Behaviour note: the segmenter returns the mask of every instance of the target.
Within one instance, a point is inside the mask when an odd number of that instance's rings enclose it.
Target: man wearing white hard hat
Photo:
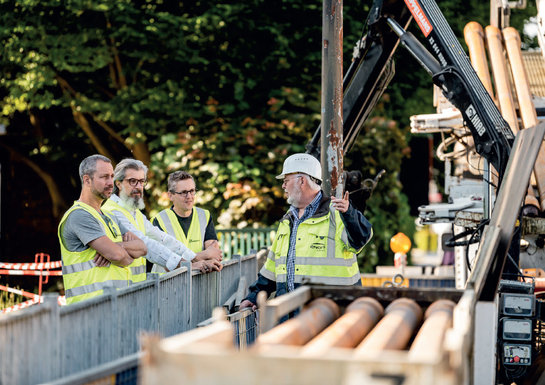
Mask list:
[[[275,291],[277,296],[290,292],[304,283],[339,285],[361,285],[360,274],[356,257],[372,236],[372,228],[365,216],[350,204],[347,191],[342,199],[326,196],[321,190],[322,174],[320,162],[309,154],[300,153],[289,156],[284,162],[282,173],[275,178],[283,180],[282,187],[285,191],[290,208],[282,219],[265,263],[258,276],[258,280],[249,287],[249,294],[239,307],[256,307],[256,299],[258,291],[266,291],[268,295]]]

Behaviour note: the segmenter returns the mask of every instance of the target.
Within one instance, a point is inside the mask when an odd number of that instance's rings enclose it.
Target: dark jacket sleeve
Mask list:
[[[258,273],[258,278],[253,284],[249,286],[249,293],[245,299],[249,300],[251,302],[255,305],[257,304],[257,294],[261,291],[266,291],[268,296],[276,290],[276,282],[269,279]]]
[[[346,229],[349,243],[354,248],[358,250],[364,246],[372,236],[372,225],[359,210],[355,209],[351,204],[345,213],[340,213],[342,219]]]

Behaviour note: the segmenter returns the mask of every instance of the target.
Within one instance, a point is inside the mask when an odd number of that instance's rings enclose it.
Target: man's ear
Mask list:
[[[117,180],[114,182],[116,187],[117,187],[118,191],[121,191],[121,184],[122,182],[118,180]]]

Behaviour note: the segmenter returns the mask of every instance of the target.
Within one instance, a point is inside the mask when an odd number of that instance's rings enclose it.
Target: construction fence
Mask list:
[[[49,382],[100,366],[107,365],[119,360],[133,362],[140,349],[138,336],[143,332],[158,333],[165,338],[191,329],[199,323],[209,318],[214,308],[223,304],[237,289],[239,280],[243,277],[247,282],[253,282],[257,276],[257,261],[254,254],[225,261],[223,271],[206,274],[191,272],[189,264],[165,275],[150,274],[147,280],[120,290],[111,289],[101,296],[68,306],[57,306],[57,295],[46,295],[44,303],[12,313],[0,315],[0,385],[17,384],[33,384]]]
[[[271,247],[276,232],[276,228],[252,228],[236,229],[232,228],[230,229],[216,229],[218,241],[226,259],[228,259],[235,255],[245,255],[254,254],[261,249]]]

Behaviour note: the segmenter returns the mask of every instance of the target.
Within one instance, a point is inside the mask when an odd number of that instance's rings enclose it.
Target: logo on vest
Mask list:
[[[189,242],[192,243],[199,243],[200,241],[200,239],[190,239]]]
[[[311,250],[312,249],[317,250],[323,250],[325,249],[325,245],[322,243],[315,242],[310,245]]]

